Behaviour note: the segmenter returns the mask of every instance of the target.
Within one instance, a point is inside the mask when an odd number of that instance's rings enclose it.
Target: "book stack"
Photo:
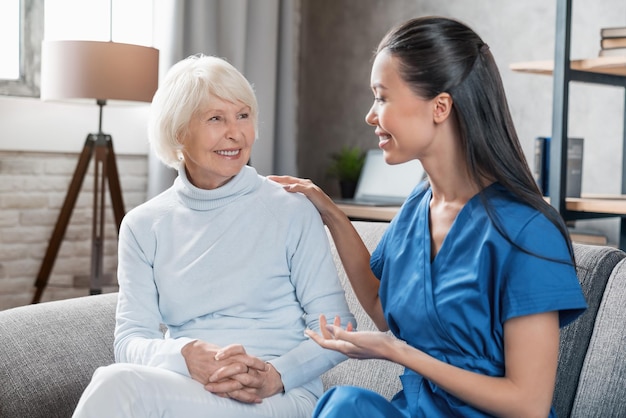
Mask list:
[[[626,56],[626,26],[622,27],[601,28],[601,48],[598,56]]]

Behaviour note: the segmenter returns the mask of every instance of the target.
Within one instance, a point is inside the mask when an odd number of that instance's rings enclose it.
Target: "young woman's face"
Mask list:
[[[255,129],[249,107],[241,102],[234,103],[214,98],[206,109],[200,109],[190,122],[186,136],[182,140],[184,161],[189,179],[197,188],[212,189],[222,186],[238,173],[249,160],[255,137]]]
[[[375,132],[379,139],[379,148],[383,149],[387,163],[396,164],[420,157],[421,153],[429,144],[434,136],[434,129],[435,125],[433,120],[434,100],[426,100],[416,95],[399,75],[398,68],[398,61],[388,51],[384,50],[376,55],[371,74],[371,87],[374,94],[374,103],[365,118],[367,123],[376,128]]]

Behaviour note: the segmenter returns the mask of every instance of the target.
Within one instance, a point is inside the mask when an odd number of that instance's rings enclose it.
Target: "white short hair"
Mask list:
[[[250,107],[250,116],[255,126],[255,140],[258,135],[258,104],[253,88],[246,78],[233,66],[225,60],[217,57],[197,54],[180,61],[170,68],[154,96],[151,104],[148,125],[148,138],[154,151],[163,163],[176,169],[180,162],[178,157],[179,151],[182,147],[180,140],[185,134],[191,120],[198,111],[207,106],[213,98],[217,98],[234,103],[241,102]]]

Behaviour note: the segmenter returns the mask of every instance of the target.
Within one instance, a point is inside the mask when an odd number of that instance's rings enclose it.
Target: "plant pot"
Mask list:
[[[341,180],[339,181],[340,189],[340,193],[342,198],[347,199],[353,198],[354,196],[357,184],[357,181],[351,180]]]

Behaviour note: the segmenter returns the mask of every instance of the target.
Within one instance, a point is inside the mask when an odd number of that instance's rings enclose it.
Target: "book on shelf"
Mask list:
[[[602,38],[626,37],[626,26],[621,26],[623,27],[611,27],[601,28],[600,34]]]
[[[566,178],[566,197],[580,197],[581,193],[584,142],[583,138],[568,138]],[[537,137],[535,140],[533,176],[544,196],[549,196],[550,160],[550,144],[551,142],[549,137]]]
[[[620,48],[600,49],[599,55],[600,57],[607,56],[617,56],[626,57],[626,47],[622,47]]]
[[[584,142],[583,138],[569,138],[568,141],[567,160],[566,191],[566,197],[581,197],[582,176],[583,154]]]
[[[533,176],[536,182],[545,197],[550,193],[548,188],[549,184],[548,180],[549,176],[549,153],[550,155],[549,137],[536,137],[534,145],[534,163]]]
[[[604,49],[619,48],[626,47],[626,36],[622,37],[608,38],[602,38],[600,43],[601,48]]]

